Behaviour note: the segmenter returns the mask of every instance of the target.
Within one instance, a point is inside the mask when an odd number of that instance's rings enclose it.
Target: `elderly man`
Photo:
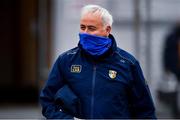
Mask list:
[[[130,118],[156,118],[155,114],[155,110],[149,89],[147,84],[145,81],[142,71],[138,62],[134,57],[125,51],[117,47],[116,42],[111,32],[113,20],[109,12],[105,9],[99,6],[95,5],[87,5],[82,8],[80,23],[79,43],[77,47],[65,52],[59,56],[54,65],[50,73],[46,84],[42,90],[40,96],[40,100],[42,107],[42,112],[45,117],[53,119],[56,118],[69,118],[92,119],[107,119]]]

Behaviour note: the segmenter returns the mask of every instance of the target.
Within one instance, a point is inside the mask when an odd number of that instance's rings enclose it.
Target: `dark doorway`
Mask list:
[[[0,40],[1,38],[0,49],[0,77],[0,102],[37,102],[38,100],[38,83],[37,85],[38,76],[37,69],[38,53],[37,46],[38,48],[37,35],[38,11],[38,0],[2,0],[0,5],[1,21],[1,25],[0,29],[1,33]]]

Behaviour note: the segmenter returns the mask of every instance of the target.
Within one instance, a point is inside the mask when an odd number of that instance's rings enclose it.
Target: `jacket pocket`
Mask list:
[[[64,111],[69,113],[75,116],[80,115],[80,101],[79,99],[69,87],[68,85],[65,85],[57,91],[54,98],[56,104],[62,108],[63,111],[64,109]]]

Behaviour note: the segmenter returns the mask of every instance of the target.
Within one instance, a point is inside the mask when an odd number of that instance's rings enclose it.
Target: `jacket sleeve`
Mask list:
[[[151,118],[152,119],[156,119],[155,110],[155,109],[151,95],[149,88],[146,81],[145,80],[140,66],[138,62],[136,61],[132,68],[132,76],[133,78],[131,86],[130,94],[130,98],[132,105],[131,103],[132,110],[132,114],[134,118],[147,119]]]
[[[47,81],[40,94],[40,103],[42,107],[42,112],[43,116],[44,116],[48,119],[69,119],[73,118],[73,116],[63,111],[60,106],[56,104],[54,98],[56,93],[64,84],[62,73],[60,69],[60,64],[62,64],[60,58],[60,56],[55,63],[50,73]]]

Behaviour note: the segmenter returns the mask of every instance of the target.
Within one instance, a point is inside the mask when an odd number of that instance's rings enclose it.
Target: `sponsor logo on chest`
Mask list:
[[[74,73],[80,73],[82,69],[82,66],[80,65],[71,65],[71,72]]]

